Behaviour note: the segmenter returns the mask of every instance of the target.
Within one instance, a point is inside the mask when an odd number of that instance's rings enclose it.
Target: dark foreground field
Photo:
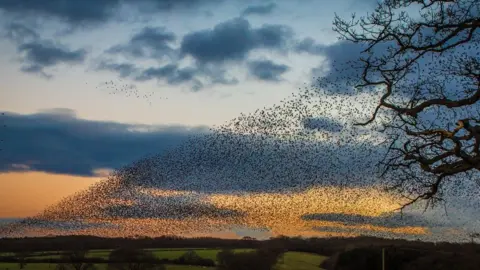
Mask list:
[[[21,260],[26,263],[23,269],[32,270],[53,269],[66,258],[65,255],[75,250],[86,250],[84,260],[95,265],[98,270],[106,269],[111,259],[110,254],[115,249],[126,247],[150,252],[154,257],[165,265],[167,270],[198,269],[222,269],[217,254],[223,250],[228,249],[236,254],[245,253],[253,254],[262,250],[267,250],[281,255],[275,259],[275,269],[280,270],[294,269],[299,270],[322,269],[333,269],[337,270],[360,269],[381,270],[383,262],[387,270],[442,269],[469,269],[476,270],[480,269],[480,245],[471,243],[462,244],[442,243],[435,244],[416,241],[390,240],[369,237],[347,238],[298,238],[278,237],[263,241],[248,238],[241,240],[232,240],[208,238],[182,238],[178,237],[142,238],[104,238],[88,236],[61,236],[57,237],[21,238],[14,239],[10,238],[0,239],[0,270],[8,269],[15,270],[20,269]],[[208,260],[212,264],[191,263],[179,260],[192,250],[199,258]],[[261,256],[255,260],[261,261]]]
[[[285,270],[290,269],[305,270],[322,269],[318,267],[325,258],[327,257],[315,254],[300,252],[286,252],[283,258],[278,262],[277,267],[278,270]],[[174,259],[178,258],[187,251],[192,249],[152,249],[153,253],[160,259]],[[217,269],[214,267],[207,267],[191,265],[182,265],[166,264],[166,270],[210,270]],[[25,265],[24,270],[54,270],[57,264],[49,263],[30,263]],[[216,257],[220,249],[193,249],[196,253],[202,257],[216,261]],[[88,257],[98,257],[108,259],[108,256],[111,250],[93,250],[88,252]],[[0,263],[0,270],[8,269],[11,270],[21,269],[18,263]],[[61,255],[42,255],[42,251],[31,255],[31,258],[60,258]],[[107,269],[107,264],[95,264],[97,270]],[[250,249],[236,249],[235,252],[246,252],[251,251]]]

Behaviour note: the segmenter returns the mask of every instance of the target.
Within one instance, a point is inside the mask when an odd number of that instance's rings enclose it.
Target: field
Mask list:
[[[287,252],[282,259],[279,260],[277,267],[278,270],[318,270],[322,268],[317,267],[326,257],[314,254],[298,252]],[[185,251],[193,249],[153,249],[154,254],[159,258],[175,259],[181,256]],[[39,263],[32,264],[28,264],[22,269],[27,270],[54,270],[56,265],[55,264]],[[199,249],[194,249],[201,257],[216,260],[216,255],[221,249],[205,249],[197,248]],[[176,265],[167,265],[167,270],[211,270],[216,269],[211,267],[188,266]],[[91,250],[88,254],[89,257],[98,257],[107,258],[111,250]],[[20,269],[18,263],[0,263],[0,270],[16,270]],[[44,258],[48,257],[51,258],[60,257],[60,255],[52,255],[44,256],[40,253],[36,253],[32,258]],[[97,264],[97,269],[100,270],[106,269],[106,264]],[[250,251],[249,249],[236,249],[235,252],[241,252]]]

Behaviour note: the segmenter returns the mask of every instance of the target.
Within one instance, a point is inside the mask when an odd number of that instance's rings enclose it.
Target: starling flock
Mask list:
[[[144,158],[117,170],[106,179],[48,208],[38,215],[0,228],[0,236],[14,236],[58,234],[93,234],[107,236],[131,236],[141,234],[148,236],[170,235],[195,236],[233,230],[240,227],[265,230],[277,235],[336,236],[374,235],[383,237],[418,238],[452,241],[447,234],[430,232],[429,225],[447,229],[452,219],[439,211],[442,222],[436,221],[430,224],[427,219],[417,222],[422,218],[418,210],[412,208],[410,219],[400,219],[395,211],[405,201],[401,196],[383,191],[376,165],[385,154],[388,145],[382,133],[353,123],[369,116],[372,96],[357,96],[353,99],[317,94],[322,89],[306,87],[278,104],[236,118],[212,129],[209,133],[193,136],[172,150]],[[136,89],[124,85],[126,91],[140,97]],[[364,220],[376,220],[372,224],[358,222],[359,215]],[[117,89],[113,82],[106,82],[106,89]],[[470,200],[471,207],[480,207],[477,196],[477,200]],[[325,214],[337,216],[335,220],[326,218]]]
[[[145,93],[141,91],[133,84],[125,83],[120,79],[118,84],[112,80],[104,82],[97,85],[95,89],[106,92],[111,95],[116,95],[146,100],[151,107],[152,105],[152,100],[154,96],[155,92]],[[168,97],[161,97],[158,99],[164,100],[168,100]]]

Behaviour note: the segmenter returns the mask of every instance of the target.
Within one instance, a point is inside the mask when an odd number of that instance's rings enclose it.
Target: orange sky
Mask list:
[[[316,221],[308,221],[301,219],[302,215],[310,213],[334,213],[357,214],[368,216],[376,216],[390,211],[397,207],[394,198],[370,189],[343,189],[328,187],[321,187],[290,195],[272,194],[211,195],[203,199],[217,207],[244,211],[247,215],[234,223],[253,228],[267,228],[274,235],[285,235],[294,236],[299,234],[320,236],[323,232],[311,230],[314,226],[359,229],[397,234],[407,233],[416,235],[429,233],[425,228],[417,227],[388,228],[364,224],[346,226],[340,222]],[[79,177],[67,175],[59,175],[37,172],[0,173],[0,218],[5,218],[35,216],[47,207],[76,192],[86,189],[95,183],[101,181],[102,177]],[[175,221],[171,219],[161,220],[139,219],[117,220],[111,224],[121,225],[127,229],[131,227],[133,231],[146,235],[153,234],[182,234],[198,227],[211,227],[212,231],[221,231],[223,225],[232,224],[227,220],[213,220],[196,218],[192,220]],[[124,233],[107,227],[103,228],[86,229],[84,233]],[[180,192],[155,191],[155,195],[162,196],[171,196]],[[342,195],[348,195],[359,198],[354,203],[346,203]],[[157,232],[153,228],[162,229]],[[72,233],[72,231],[66,231],[62,233]],[[63,232],[54,232],[60,234]]]
[[[51,174],[40,172],[10,172],[8,173],[0,173],[0,218],[15,217],[23,217],[35,215],[41,211],[47,206],[55,203],[65,197],[73,194],[78,191],[85,189],[89,186],[101,180],[101,178],[95,177],[81,177],[66,175]]]

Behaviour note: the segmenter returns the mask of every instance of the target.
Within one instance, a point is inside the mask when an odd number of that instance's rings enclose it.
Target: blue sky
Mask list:
[[[92,141],[81,143],[116,156],[115,161],[103,162],[101,167],[117,168],[159,148],[149,146],[148,136],[162,135],[179,138],[215,125],[220,125],[242,113],[247,113],[277,103],[311,82],[314,76],[320,76],[322,68],[328,67],[328,55],[332,60],[355,56],[356,49],[342,55],[343,45],[335,46],[336,36],[331,30],[334,12],[346,15],[354,11],[365,11],[372,8],[373,1],[336,1],[334,5],[323,1],[171,1],[148,0],[140,1],[121,1],[104,0],[84,2],[80,7],[76,1],[49,1],[42,4],[37,1],[5,1],[0,4],[2,15],[0,70],[5,79],[0,94],[0,108],[7,113],[2,120],[8,127],[5,140],[13,143],[5,146],[1,170],[39,158],[38,153],[62,159],[83,140],[90,140],[73,135],[78,129],[89,130]],[[62,168],[52,164],[45,166],[45,171],[62,173],[81,169],[84,165]],[[124,133],[143,125],[155,125],[153,134]],[[64,148],[52,148],[56,155],[47,154],[48,141],[56,143],[55,137],[69,145]],[[99,152],[90,151],[82,157],[90,161],[75,160],[80,164],[90,163],[92,157],[99,160]],[[136,150],[128,158],[118,154],[118,147]],[[103,135],[92,131],[99,128],[105,131]],[[116,137],[131,136],[128,142]],[[113,140],[108,144],[102,144],[101,140]],[[37,137],[49,139],[42,142]]]
[[[315,51],[296,48],[306,39],[311,39],[319,47],[336,41],[336,35],[331,31],[334,12],[345,15],[355,10],[361,11],[371,7],[369,0],[361,4],[356,1],[335,1],[335,5],[322,1],[201,1],[89,1],[78,9],[67,1],[64,8],[59,8],[52,2],[42,5],[35,1],[28,1],[22,6],[11,0],[1,3],[3,31],[0,47],[3,53],[0,59],[0,69],[5,78],[1,95],[1,108],[6,111],[22,113],[33,113],[39,110],[62,107],[74,110],[80,118],[134,123],[157,124],[211,125],[223,123],[243,112],[249,112],[267,105],[273,104],[286,97],[312,78],[312,69],[322,64],[326,57]],[[102,83],[111,81],[116,85],[133,84],[143,94],[153,94],[150,99],[126,97],[122,92],[111,96],[105,87],[98,87]],[[143,5],[152,5],[157,8],[145,9]]]

